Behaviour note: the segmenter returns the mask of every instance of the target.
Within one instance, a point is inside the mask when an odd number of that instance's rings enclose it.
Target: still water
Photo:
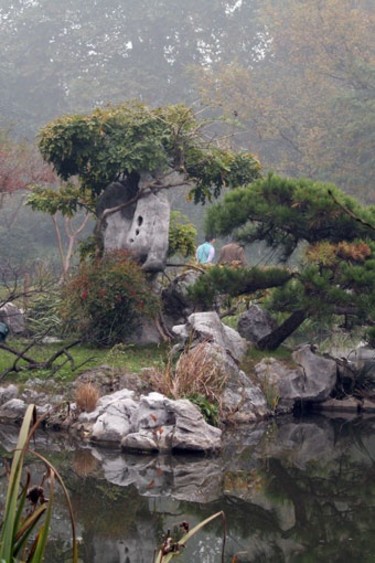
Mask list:
[[[80,560],[85,563],[152,563],[155,549],[166,531],[186,520],[192,526],[214,513],[224,510],[226,522],[225,562],[336,562],[375,563],[375,417],[349,419],[338,415],[329,417],[311,416],[299,419],[286,417],[262,424],[237,428],[226,434],[224,451],[219,457],[151,456],[130,456],[114,451],[88,447],[79,449],[60,435],[40,436],[38,450],[45,453],[58,468],[70,493],[80,539]],[[174,560],[186,563],[218,563],[222,561],[223,525],[221,519],[216,519],[189,541],[182,555]],[[67,510],[62,498],[55,515],[46,563],[60,563],[69,560],[70,528]],[[9,434],[0,432],[4,448],[9,449]],[[37,481],[38,467],[30,460],[30,470]]]

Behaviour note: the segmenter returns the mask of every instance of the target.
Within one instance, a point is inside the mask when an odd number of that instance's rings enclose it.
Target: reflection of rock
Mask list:
[[[11,333],[15,334],[19,334],[25,331],[25,321],[23,312],[15,305],[9,302],[0,307],[0,322],[4,322],[9,328]]]
[[[134,485],[141,495],[150,497],[171,496],[176,499],[200,502],[210,502],[217,499],[221,494],[222,484],[222,472],[221,465],[216,458],[189,458],[178,456],[174,457],[161,455],[154,457],[119,455],[103,455],[102,451],[96,450],[93,454],[101,461],[105,477],[110,482],[123,487]]]
[[[154,539],[156,536],[156,530],[149,524],[146,529],[139,529],[138,525],[134,537],[114,540],[102,537],[97,534],[92,538],[91,543],[90,563],[140,563],[153,561],[155,546]]]
[[[333,427],[328,420],[319,418],[319,422],[308,421],[295,423],[281,424],[277,431],[277,435],[267,450],[268,455],[282,459],[287,458],[289,463],[296,467],[304,470],[310,462],[314,462],[325,459],[327,461],[331,459],[334,454],[335,435]]]

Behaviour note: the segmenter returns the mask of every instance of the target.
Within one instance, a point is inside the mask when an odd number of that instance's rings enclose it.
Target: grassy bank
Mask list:
[[[10,373],[5,377],[4,382],[23,382],[27,379],[37,377],[43,379],[53,378],[58,381],[72,381],[82,373],[92,368],[105,365],[130,373],[138,373],[144,368],[150,367],[161,368],[165,365],[169,351],[169,347],[165,345],[155,345],[141,346],[120,344],[108,349],[102,349],[81,345],[77,345],[67,351],[70,357],[63,355],[53,364],[59,369],[54,373],[50,370],[41,369],[33,370],[28,370],[26,361],[20,360],[17,365],[26,369],[17,373]],[[39,363],[45,361],[64,346],[64,342],[34,346],[25,353]],[[0,350],[0,375],[14,363],[16,356],[4,350]],[[6,344],[19,351],[25,350],[27,342],[17,339],[7,340]]]

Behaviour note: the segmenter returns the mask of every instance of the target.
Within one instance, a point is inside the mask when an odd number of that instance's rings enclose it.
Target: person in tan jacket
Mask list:
[[[236,242],[232,242],[225,245],[221,248],[218,260],[218,264],[246,267],[247,263],[245,254],[243,246]]]

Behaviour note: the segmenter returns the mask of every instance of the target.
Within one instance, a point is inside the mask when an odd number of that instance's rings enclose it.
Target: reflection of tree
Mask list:
[[[353,424],[341,428],[335,427],[335,444],[336,458],[327,464],[323,458],[312,461],[303,469],[289,463],[285,459],[272,457],[267,460],[267,495],[281,503],[287,499],[293,503],[296,517],[294,526],[281,534],[282,538],[292,538],[304,546],[304,553],[310,557],[314,554],[314,560],[325,561],[341,561],[343,549],[346,554],[346,560],[367,561],[366,556],[374,552],[375,544],[369,524],[369,502],[374,493],[375,466],[366,452],[363,439],[361,449],[358,449],[358,442],[353,441],[353,433],[357,431]],[[297,560],[307,560],[304,555]]]

